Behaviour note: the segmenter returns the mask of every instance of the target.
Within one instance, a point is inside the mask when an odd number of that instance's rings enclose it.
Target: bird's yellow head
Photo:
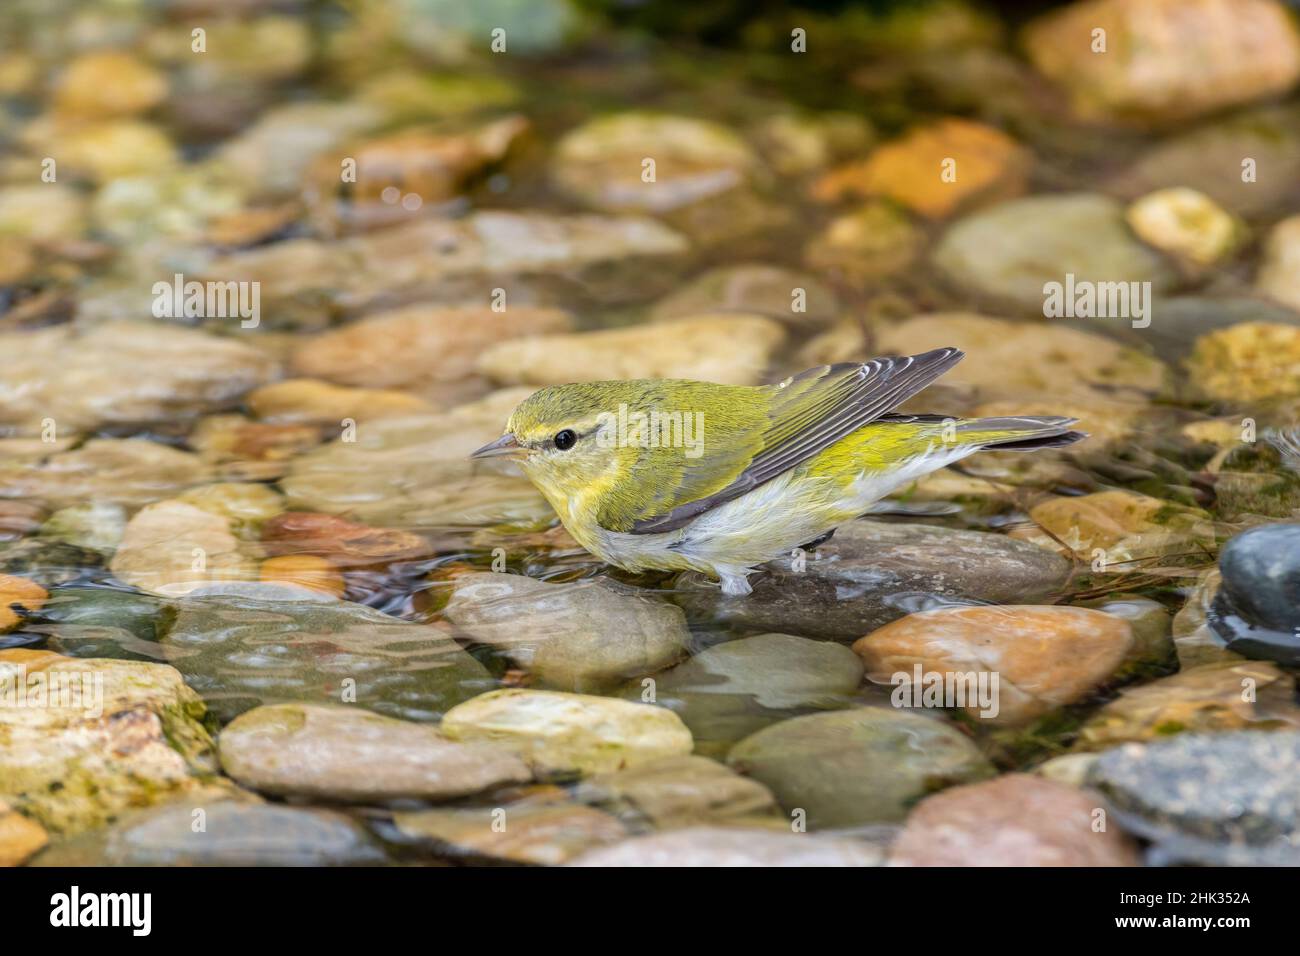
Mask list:
[[[644,395],[635,382],[599,382],[549,387],[539,390],[514,409],[502,438],[474,454],[477,458],[503,453],[515,458],[531,481],[561,510],[559,501],[574,502],[623,474],[634,462],[637,449],[619,445],[614,434],[618,407],[639,403]]]
[[[688,467],[695,475],[708,474],[712,452],[740,427],[764,415],[765,404],[758,389],[678,380],[636,380],[580,383],[543,388],[522,402],[510,416],[504,436],[473,453],[474,458],[508,456],[516,459],[527,476],[547,498],[570,530],[588,518],[598,519],[604,528],[620,528],[655,504],[653,498],[679,486]],[[719,486],[733,476],[730,467],[718,475]]]

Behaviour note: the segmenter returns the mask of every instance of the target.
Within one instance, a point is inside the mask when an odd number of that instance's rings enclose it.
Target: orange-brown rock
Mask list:
[[[457,196],[477,173],[503,158],[529,127],[528,119],[514,114],[466,132],[446,133],[424,128],[410,128],[387,134],[345,147],[339,154],[323,156],[315,163],[303,195],[312,219],[328,234],[389,226],[419,215],[427,215],[430,209]],[[354,177],[342,186],[341,171],[350,159]]]
[[[906,673],[910,681],[919,663],[923,674],[986,674],[989,687],[997,676],[996,707],[987,709],[976,703],[965,703],[967,712],[999,724],[1018,724],[1081,699],[1106,681],[1124,661],[1133,641],[1130,625],[1123,619],[1094,610],[1060,606],[1011,605],[952,607],[914,613],[891,623],[856,641],[852,649],[863,657],[869,677],[889,684],[894,674]]]
[[[1024,192],[1031,156],[1015,140],[993,127],[961,119],[951,118],[911,131],[899,139],[878,148],[865,160],[832,170],[813,185],[813,197],[826,203],[848,196],[884,196],[930,218],[945,218],[977,201],[1009,198]]]
[[[48,837],[44,828],[38,822],[18,813],[0,799],[0,867],[18,866],[47,844]]]
[[[262,581],[295,584],[302,587],[342,597],[346,589],[344,577],[335,565],[325,558],[307,554],[290,554],[268,558],[260,565],[259,576]]]
[[[239,415],[218,415],[203,419],[189,436],[189,443],[205,461],[217,465],[222,476],[227,478],[272,479],[280,477],[293,457],[321,443],[324,437],[319,427],[311,424],[273,423],[251,421]]]
[[[358,422],[383,418],[434,413],[434,407],[419,397],[396,390],[345,387],[314,379],[297,378],[274,383],[255,390],[246,397],[247,404],[257,417],[276,423],[307,423],[338,428],[348,419]]]
[[[46,510],[38,502],[19,500],[0,500],[0,541],[25,536],[39,529]]]
[[[20,611],[32,611],[40,608],[49,596],[45,588],[30,579],[8,575],[0,575],[0,634],[17,626],[20,620]]]

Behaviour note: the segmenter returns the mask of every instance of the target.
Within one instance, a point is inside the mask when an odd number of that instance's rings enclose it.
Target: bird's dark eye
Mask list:
[[[565,451],[573,447],[577,440],[577,435],[572,429],[565,429],[558,432],[554,437],[554,444],[557,449],[561,451]]]

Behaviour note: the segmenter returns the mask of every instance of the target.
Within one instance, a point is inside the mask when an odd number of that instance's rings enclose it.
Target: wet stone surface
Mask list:
[[[1137,866],[1139,859],[1135,846],[1117,828],[1098,832],[1092,826],[1097,801],[1094,796],[1051,781],[1020,774],[1007,774],[990,781],[953,788],[923,801],[909,817],[907,825],[891,848],[890,864],[911,866]]]
[[[1295,839],[1300,817],[1296,783],[1300,769],[1300,734],[1293,732],[1238,732],[1213,735],[1187,734],[1155,745],[1127,744],[1103,754],[1088,773],[1087,782],[1107,796],[1128,827],[1144,838],[1154,840],[1167,861],[1209,864],[1268,865],[1294,865],[1297,859]]]
[[[679,581],[677,599],[692,616],[725,621],[739,626],[834,640],[853,640],[876,627],[935,602],[985,601],[999,603],[1033,595],[1047,598],[1064,585],[1070,570],[1066,561],[1042,548],[983,533],[858,519],[840,527],[829,541],[807,553],[800,571],[795,559],[773,562],[752,578],[753,594],[744,598],[728,598],[699,576],[687,574]]]
[[[805,713],[849,707],[862,680],[863,665],[853,652],[835,643],[781,634],[761,634],[713,645],[672,668],[629,683],[622,692],[629,699],[638,700],[651,690],[657,703],[675,710],[692,731],[698,753],[723,755],[732,744],[770,724]]]
[[[767,785],[787,812],[805,811],[809,827],[826,828],[902,821],[913,803],[933,790],[994,775],[993,767],[962,732],[941,720],[883,708],[858,708],[795,718],[760,731],[733,747],[727,758],[730,767]]]
[[[172,607],[159,637],[169,657],[224,721],[259,704],[292,701],[335,703],[350,701],[385,715],[432,722],[455,705],[495,686],[487,670],[438,628],[403,621],[359,605],[329,599],[291,586],[254,584],[249,595],[210,593]]]

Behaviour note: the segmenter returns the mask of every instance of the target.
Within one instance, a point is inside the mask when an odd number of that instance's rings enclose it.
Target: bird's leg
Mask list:
[[[822,535],[810,542],[801,546],[804,551],[811,551],[830,540],[837,529],[833,528]]]
[[[748,572],[738,574],[719,571],[722,594],[730,596],[743,596],[748,595],[753,591],[747,580]]]

